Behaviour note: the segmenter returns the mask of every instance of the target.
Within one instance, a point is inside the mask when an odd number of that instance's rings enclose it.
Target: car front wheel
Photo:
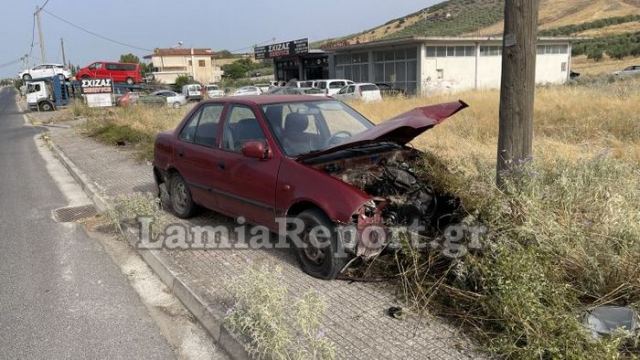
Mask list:
[[[177,109],[181,107],[181,104],[178,102],[174,102],[172,106],[175,109]]]
[[[310,209],[299,214],[297,218],[304,227],[298,239],[295,240],[291,239],[298,259],[303,270],[308,274],[319,279],[330,280],[335,279],[348,262],[350,257],[344,250],[344,246],[338,236],[335,226],[323,212],[317,209]],[[320,231],[313,229],[324,229]]]
[[[27,74],[23,75],[22,79],[25,81],[28,81],[32,79],[32,76],[30,74]]]
[[[176,174],[171,177],[170,186],[170,194],[171,206],[174,213],[177,216],[184,219],[189,218],[195,213],[195,205],[192,198],[191,193],[186,182],[184,180],[179,174]]]

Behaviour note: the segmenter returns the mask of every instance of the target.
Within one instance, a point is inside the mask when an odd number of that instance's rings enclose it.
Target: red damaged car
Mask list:
[[[434,226],[437,198],[429,186],[419,181],[413,169],[422,154],[406,144],[419,135],[466,107],[466,103],[458,102],[418,108],[376,126],[359,113],[343,103],[332,99],[307,96],[249,96],[217,99],[201,103],[188,114],[175,131],[159,134],[155,142],[154,175],[161,195],[166,196],[174,213],[181,218],[190,217],[198,205],[232,217],[243,217],[250,223],[264,226],[282,235],[281,218],[298,220],[301,241],[292,242],[303,270],[314,277],[333,280],[355,256],[367,258],[380,254],[385,247],[384,240],[374,231],[366,231],[371,226],[383,228],[413,224]],[[350,238],[349,245],[338,229],[349,226],[355,230],[355,237]],[[318,226],[330,231],[313,231]]]

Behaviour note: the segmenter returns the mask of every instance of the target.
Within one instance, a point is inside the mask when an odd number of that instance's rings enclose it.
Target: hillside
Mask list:
[[[331,47],[331,43],[335,41],[351,43],[359,43],[404,36],[451,36],[498,35],[502,32],[504,0],[451,0],[443,2],[354,35],[350,35],[339,39],[332,39],[316,44]],[[541,0],[540,19],[539,23],[541,31],[545,31],[601,20],[640,14],[640,0]],[[592,28],[584,33],[573,33],[565,35],[609,36],[623,33],[640,31],[640,22],[636,19],[630,19],[624,23]]]

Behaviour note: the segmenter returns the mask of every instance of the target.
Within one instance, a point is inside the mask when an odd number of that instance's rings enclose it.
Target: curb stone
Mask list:
[[[161,280],[194,316],[198,321],[209,333],[219,346],[234,360],[249,360],[251,357],[238,337],[227,330],[224,326],[224,318],[223,314],[216,313],[196,292],[182,281],[177,274],[169,268],[157,251],[151,250],[141,250],[136,247],[138,235],[136,230],[130,227],[126,227],[124,233],[129,243]],[[98,186],[93,182],[71,161],[57,145],[50,141],[50,149],[72,176],[80,185],[84,191],[94,203],[100,212],[105,212],[112,207],[98,190]]]

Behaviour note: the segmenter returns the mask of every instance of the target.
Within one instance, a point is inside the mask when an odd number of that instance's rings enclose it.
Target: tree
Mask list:
[[[181,92],[183,86],[192,83],[192,80],[189,76],[185,75],[181,75],[176,78],[174,85],[174,90],[177,92]]]
[[[128,63],[139,64],[140,62],[140,58],[135,55],[131,53],[127,53],[129,54],[124,54],[120,56],[120,61],[118,62],[124,63]]]
[[[598,62],[602,60],[604,56],[603,51],[601,48],[593,48],[592,50],[591,48],[587,54],[587,58],[595,61]]]

